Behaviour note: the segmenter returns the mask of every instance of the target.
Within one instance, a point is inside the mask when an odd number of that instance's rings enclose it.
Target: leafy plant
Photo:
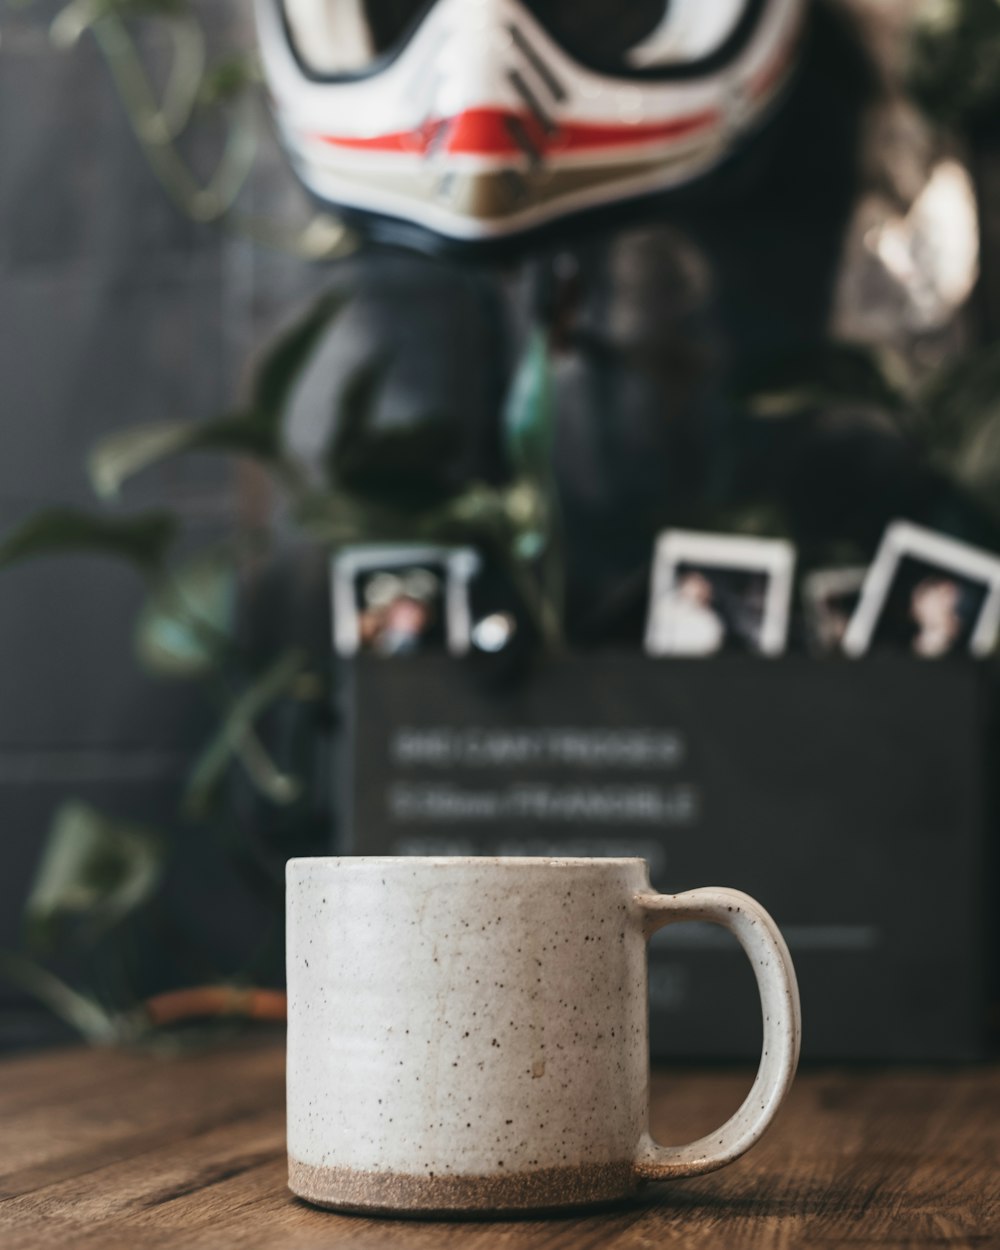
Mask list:
[[[995,124],[996,110],[1000,100],[1000,8],[995,0],[921,0],[912,16],[908,82],[910,93],[928,114],[947,126],[972,127],[982,123]]]
[[[42,951],[51,950],[71,932],[74,941],[88,943],[105,931],[114,927],[151,896],[159,881],[163,862],[162,840],[145,829],[107,819],[90,806],[74,800],[62,806],[58,812],[24,909],[25,932],[31,948]]]
[[[358,240],[344,224],[327,212],[315,212],[298,228],[244,211],[240,198],[257,161],[261,129],[260,104],[261,74],[255,53],[227,50],[213,60],[207,19],[211,7],[191,0],[70,0],[56,14],[49,27],[53,44],[69,52],[87,35],[92,38],[103,57],[135,137],[151,171],[177,209],[195,222],[215,222],[230,230],[311,260],[328,259],[353,251]],[[198,175],[184,153],[191,134],[218,127],[223,135],[214,167],[206,178]],[[157,91],[143,51],[142,34],[149,29],[163,37],[169,48],[169,67],[163,87]],[[9,4],[30,5],[34,0],[8,0]]]
[[[922,381],[910,376],[898,360],[856,344],[831,344],[782,360],[759,362],[751,376],[741,379],[738,398],[751,417],[761,421],[807,422],[814,414],[847,407],[877,415],[919,448],[922,459],[1000,527],[1000,346],[992,343],[970,352]]]
[[[0,974],[30,993],[94,1043],[126,1041],[136,1030],[128,1014],[107,1008],[93,992],[74,988],[39,961],[61,951],[94,952],[102,937],[118,929],[155,894],[160,882],[166,854],[163,839],[145,828],[107,818],[87,804],[72,800],[58,809],[23,914],[25,953],[0,952]]]
[[[72,552],[94,552],[127,560],[149,573],[160,566],[177,530],[174,518],[164,513],[154,513],[125,519],[97,516],[74,509],[54,508],[40,512],[0,540],[0,568],[28,558]]]
[[[474,544],[506,567],[549,645],[562,645],[561,572],[555,487],[549,466],[551,437],[548,348],[543,334],[530,337],[511,389],[505,420],[513,478],[507,486],[452,481],[440,470],[452,435],[451,424],[433,412],[405,429],[380,429],[376,409],[391,361],[381,357],[362,363],[343,385],[320,478],[293,454],[285,439],[284,418],[299,381],[348,300],[338,292],[324,294],[266,348],[251,375],[247,402],[217,420],[160,422],[124,429],[101,438],[86,460],[90,479],[99,500],[116,504],[129,480],[172,458],[199,453],[253,458],[285,498],[288,518],[304,539],[327,552],[345,543],[420,539]],[[270,532],[240,530],[192,552],[180,519],[165,512],[125,515],[52,508],[29,519],[0,540],[0,568],[29,558],[82,552],[126,561],[145,580],[146,592],[134,624],[134,652],[141,666],[159,678],[196,684],[214,713],[215,727],[195,754],[179,799],[175,824],[200,826],[223,847],[235,870],[274,908],[281,893],[266,834],[231,830],[223,797],[237,777],[271,810],[293,812],[303,803],[307,777],[277,760],[268,744],[268,721],[285,706],[321,709],[329,703],[327,659],[293,646],[268,657],[250,654],[241,636],[241,586],[247,564],[265,559],[277,538]],[[136,1040],[195,1011],[273,1016],[277,1006],[255,989],[237,995],[209,986],[142,1006],[138,991],[116,966],[129,925],[157,906],[171,837],[139,828],[74,801],[57,811],[25,913],[26,951],[4,953],[0,969],[94,1041]],[[83,986],[70,984],[47,963],[69,949],[87,952]],[[92,986],[113,981],[117,989],[101,1000]]]

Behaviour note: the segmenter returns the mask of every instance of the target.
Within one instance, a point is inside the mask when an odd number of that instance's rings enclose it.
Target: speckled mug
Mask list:
[[[697,1175],[726,1165],[750,1149],[771,1121],[792,1081],[799,1054],[799,997],[787,946],[767,913],[745,894],[717,887],[670,895],[653,892],[643,859],[348,857],[291,860],[287,866],[288,1096],[289,1187],[295,1194],[325,1207],[373,1213],[504,1213],[574,1206],[626,1197],[645,1181]],[[646,940],[656,929],[683,920],[712,921],[734,933],[753,964],[763,1008],[763,1052],[755,1083],[741,1108],[718,1130],[684,1147],[660,1146],[648,1134],[648,1054]]]

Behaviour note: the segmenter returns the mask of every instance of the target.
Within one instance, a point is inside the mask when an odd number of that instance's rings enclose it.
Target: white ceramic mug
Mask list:
[[[392,1213],[512,1212],[565,1207],[625,1197],[645,1181],[696,1175],[728,1164],[751,1147],[771,1122],[793,1078],[799,1051],[800,1025],[797,985],[786,945],[770,917],[749,896],[716,887],[672,895],[653,892],[643,859],[345,857],[291,860],[287,866],[288,1136],[290,1189],[309,1201],[340,1209]],[[762,1003],[763,1052],[755,1083],[741,1108],[721,1128],[684,1147],[659,1145],[648,1134],[648,1052],[646,938],[662,926],[684,920],[712,921],[734,933],[753,964]]]

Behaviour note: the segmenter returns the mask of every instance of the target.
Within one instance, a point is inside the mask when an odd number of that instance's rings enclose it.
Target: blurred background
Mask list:
[[[651,723],[642,687],[660,691],[664,719],[691,743],[694,788],[709,815],[679,824],[660,884],[676,888],[714,865],[726,883],[753,889],[812,951],[864,950],[876,893],[899,867],[921,909],[946,882],[950,943],[923,986],[925,912],[886,920],[879,975],[899,978],[907,1018],[866,1049],[862,1026],[838,1034],[834,1009],[817,1056],[956,1058],[983,1054],[992,1044],[996,944],[983,891],[996,862],[991,790],[993,659],[958,656],[930,672],[906,652],[849,662],[810,617],[804,586],[816,571],[870,568],[888,525],[899,519],[1000,556],[1000,10],[993,0],[831,0],[810,5],[794,78],[776,115],[722,169],[672,195],[548,230],[519,248],[475,258],[382,239],[306,197],[278,144],[257,59],[252,13],[237,0],[5,0],[0,13],[0,353],[5,389],[0,528],[0,1049],[70,1038],[179,1043],[191,1005],[161,996],[190,986],[243,987],[223,1017],[279,1014],[282,977],[282,866],[290,854],[442,848],[422,835],[404,844],[371,796],[392,780],[391,736],[439,695],[459,726],[484,722],[498,685],[520,682],[524,701],[499,724],[572,714],[612,726]],[[796,567],[781,657],[644,658],[654,543],[668,528],[791,543]],[[346,548],[413,541],[479,552],[470,657],[460,660],[359,662],[356,679],[333,659],[330,558]],[[806,889],[815,868],[865,884],[848,918],[784,902]],[[653,1003],[684,1005],[685,960],[717,957],[698,941],[664,962]],[[657,861],[657,830],[617,841],[612,817],[584,850],[633,849]],[[765,840],[769,812],[786,837],[819,821],[795,863]],[[764,854],[751,866],[725,840],[742,820]],[[930,1003],[956,968],[952,1031]],[[610,695],[592,711],[573,703],[572,688],[590,680]],[[849,1004],[850,965],[817,962],[809,975],[839,979]],[[837,843],[855,804],[875,832]],[[742,770],[733,763],[758,733],[773,745]],[[495,849],[508,827],[481,842],[445,841],[444,849]],[[811,717],[826,728],[796,763]],[[729,714],[741,688],[754,715]]]

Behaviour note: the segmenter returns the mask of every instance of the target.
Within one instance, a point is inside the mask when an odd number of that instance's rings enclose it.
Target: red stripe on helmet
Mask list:
[[[417,130],[368,136],[314,134],[313,138],[329,145],[346,149],[404,153],[425,152],[432,146],[450,154],[493,156],[519,156],[525,151],[518,139],[519,131],[540,154],[558,151],[605,150],[681,138],[717,125],[721,118],[717,110],[707,110],[659,123],[641,123],[600,124],[563,122],[547,130],[532,114],[494,108],[477,108],[464,111],[455,117],[425,124]]]

